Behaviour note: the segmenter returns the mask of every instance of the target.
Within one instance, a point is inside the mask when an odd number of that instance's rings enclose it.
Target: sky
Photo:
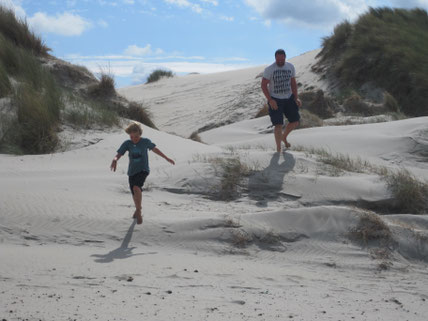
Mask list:
[[[335,25],[345,20],[353,21],[370,7],[428,8],[428,0],[270,0],[62,0],[0,0],[1,5],[14,9],[17,16],[27,21],[33,31],[42,37],[54,56],[76,64],[85,66],[98,76],[102,72],[110,73],[114,78],[118,88],[144,83],[151,72],[156,69],[170,70],[179,76],[194,72],[211,73],[269,64],[273,62],[275,49],[284,48],[289,58],[321,47],[323,37],[331,35]]]

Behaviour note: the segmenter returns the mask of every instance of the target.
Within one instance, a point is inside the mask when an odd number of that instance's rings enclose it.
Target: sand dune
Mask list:
[[[144,225],[137,225],[131,218],[133,211],[126,175],[127,159],[121,159],[117,173],[110,172],[109,166],[117,148],[127,137],[122,131],[105,133],[100,140],[86,147],[52,155],[0,156],[0,317],[9,320],[254,320],[426,320],[427,311],[428,218],[407,213],[379,216],[367,211],[364,206],[390,201],[392,195],[383,181],[373,173],[335,173],[333,168],[324,166],[305,152],[290,150],[276,154],[267,118],[234,123],[202,134],[203,144],[148,128],[143,133],[178,164],[173,166],[150,153],[151,171],[143,195]],[[426,178],[427,117],[380,124],[330,127],[295,131],[289,139],[293,144],[309,147],[322,147],[330,151],[357,157],[391,168],[404,166],[422,178]],[[192,109],[187,105],[173,114],[152,109],[162,129],[186,135],[214,116],[212,105],[219,106],[234,89],[238,93],[243,83],[252,84],[262,67],[235,73],[186,76],[147,86],[153,101],[171,91],[171,101],[159,103],[165,106],[190,100],[196,91],[185,92],[185,85],[193,81],[200,84],[198,100],[205,118],[192,124]],[[250,170],[237,182],[237,193],[230,202],[221,200],[219,194],[223,177],[222,160],[237,159]],[[365,215],[377,224],[375,231],[383,232],[376,239],[359,232]],[[237,120],[238,111],[226,121]],[[136,88],[129,88],[129,93],[140,94]],[[181,116],[174,120],[164,115]]]

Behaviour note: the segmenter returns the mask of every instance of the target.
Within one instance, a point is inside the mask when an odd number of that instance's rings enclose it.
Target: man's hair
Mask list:
[[[276,57],[278,55],[282,55],[286,56],[286,54],[284,50],[282,49],[278,49],[277,51],[276,49],[275,56]]]
[[[141,124],[135,123],[137,122],[133,122],[129,124],[125,130],[126,133],[129,134],[138,132],[141,136],[143,131],[140,125]]]

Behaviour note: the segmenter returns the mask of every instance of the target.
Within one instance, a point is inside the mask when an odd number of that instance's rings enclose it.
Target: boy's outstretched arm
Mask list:
[[[122,155],[118,153],[114,158],[112,161],[110,168],[112,170],[115,172],[117,167],[117,162],[121,157]]]
[[[156,147],[155,146],[152,150],[153,152],[162,157],[169,162],[174,165],[175,165],[175,164],[174,160],[173,160],[169,158],[164,154]]]

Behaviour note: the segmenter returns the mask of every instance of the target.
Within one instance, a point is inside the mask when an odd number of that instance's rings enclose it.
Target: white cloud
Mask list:
[[[22,7],[21,5],[22,1],[2,0],[0,0],[0,5],[8,9],[12,9],[15,13],[16,17],[23,19],[24,19],[26,15],[25,11]]]
[[[90,22],[78,15],[66,12],[55,16],[50,16],[43,12],[37,12],[31,17],[27,18],[28,23],[35,31],[39,32],[52,33],[67,36],[77,36],[82,34],[82,33],[93,25]]]
[[[132,5],[136,2],[134,0],[123,0],[123,3]]]
[[[302,0],[298,1],[282,0],[244,0],[246,4],[253,8],[267,21],[274,20],[281,21],[288,24],[295,24],[308,26],[329,28],[332,26],[345,19],[354,19],[360,14],[364,12],[373,1],[369,0]]]
[[[179,7],[188,7],[192,9],[192,11],[196,12],[197,13],[202,13],[202,9],[199,4],[196,4],[191,2],[187,0],[165,0],[163,1],[169,4],[175,5]]]
[[[159,48],[153,51],[151,45],[152,44],[148,44],[144,47],[140,47],[136,45],[131,45],[126,48],[124,52],[126,54],[124,55],[135,56],[140,56],[155,55],[159,55],[163,53],[163,50]]]

